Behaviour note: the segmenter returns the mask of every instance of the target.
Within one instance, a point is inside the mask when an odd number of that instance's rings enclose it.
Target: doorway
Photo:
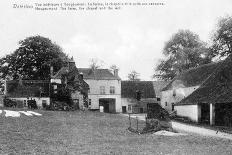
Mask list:
[[[126,106],[122,106],[122,113],[126,113],[127,111]]]
[[[201,123],[206,124],[210,124],[210,104],[201,104]]]
[[[100,99],[99,100],[99,106],[103,106],[104,109],[103,112],[110,113],[116,113],[116,103],[115,105],[116,101],[116,100],[112,98],[102,98]]]

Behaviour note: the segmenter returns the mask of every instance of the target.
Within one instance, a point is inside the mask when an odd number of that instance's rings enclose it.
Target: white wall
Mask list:
[[[3,104],[4,96],[2,95],[0,95],[0,107],[3,107],[4,103]]]
[[[48,106],[49,104],[50,106],[50,98],[48,97],[39,97],[41,98],[35,97],[30,97],[29,99],[33,98],[31,99],[33,100],[34,98],[38,107],[42,107],[42,101],[45,100],[46,100]],[[26,98],[14,98],[10,97],[10,99],[15,100],[24,101],[25,100],[29,100],[25,97]]]
[[[115,99],[116,103],[115,102],[116,108],[115,106],[116,112],[122,112],[121,95],[121,81],[119,80],[98,80],[88,79],[84,79],[87,84],[88,82],[88,84],[90,88],[90,92],[88,94],[88,98],[91,99],[91,104],[90,109],[99,109],[99,99],[104,98],[110,98]],[[100,86],[104,86],[105,88],[105,94],[100,94]],[[115,88],[115,94],[110,94],[110,86],[114,86]]]
[[[198,88],[200,87],[198,86],[192,86],[194,87],[190,87],[174,88],[169,90],[163,91],[161,93],[161,106],[167,110],[170,111],[172,110],[172,103],[174,103],[174,104],[180,101],[189,95]],[[165,102],[167,102],[167,107],[165,103]],[[172,95],[175,94],[175,96]]]
[[[177,111],[177,115],[180,116],[182,116],[187,117],[193,121],[198,122],[200,119],[201,112],[200,107],[199,105],[183,105],[179,106],[175,106],[175,110]]]

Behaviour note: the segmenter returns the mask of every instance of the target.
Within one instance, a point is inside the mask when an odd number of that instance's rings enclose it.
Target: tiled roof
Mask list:
[[[13,80],[11,81],[7,81],[7,94],[5,95],[12,97],[41,97],[41,94],[44,97],[48,97],[49,95],[49,81],[43,80],[23,80],[21,81],[17,80]]]
[[[153,87],[155,91],[156,97],[161,97],[161,92],[164,87],[170,82],[168,81],[153,81]]]
[[[124,98],[136,98],[136,91],[141,91],[141,97],[144,98],[154,98],[156,97],[155,92],[153,85],[153,82],[151,81],[122,81],[121,84],[121,96]]]
[[[85,91],[85,92],[89,89],[89,85],[84,81],[79,73],[78,69],[75,66],[70,68],[68,67],[62,67],[52,78],[58,79],[62,79],[62,76],[66,75],[65,76],[67,77],[69,88],[75,90],[79,90],[83,92]]]
[[[114,76],[113,73],[109,72],[111,71],[107,69],[97,69],[93,70],[89,68],[78,68],[79,72],[79,73],[83,73],[84,80],[85,79],[89,79],[104,80],[120,80],[120,77],[118,76]]]
[[[177,76],[165,87],[161,90],[164,91],[169,90],[174,88],[175,87],[181,87],[179,86],[187,87],[196,86],[201,84],[211,75],[218,65],[218,63],[209,63],[211,64],[207,64],[194,68],[190,69],[184,72],[178,76]]]
[[[202,85],[195,91],[187,97],[178,103],[177,104],[177,105],[188,104],[208,103],[232,103],[232,55],[229,55],[223,62],[219,63],[214,71]]]
[[[63,67],[53,76],[52,77],[52,78],[59,79],[61,79],[62,75],[67,74],[69,72],[69,68],[67,67]]]

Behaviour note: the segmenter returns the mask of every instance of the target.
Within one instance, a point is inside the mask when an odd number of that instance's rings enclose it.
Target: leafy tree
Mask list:
[[[232,53],[232,16],[226,16],[228,17],[224,17],[219,20],[215,31],[212,38],[213,42],[212,48],[213,54],[212,52],[213,57],[218,56],[221,58],[226,57],[230,54]]]
[[[54,66],[54,71],[58,71],[64,64],[68,58],[68,57],[57,44],[53,43],[50,39],[40,36],[32,36],[20,41],[19,44],[19,48],[15,50],[12,54],[7,55],[4,57],[0,59],[0,77],[3,78],[8,77],[17,78],[19,74],[21,75],[23,79],[48,79],[50,76],[50,65]]]
[[[208,63],[211,61],[211,57],[209,55],[209,50],[204,43],[200,40],[198,35],[188,30],[181,30],[174,34],[168,42],[166,42],[163,51],[164,56],[166,57],[165,59],[161,59],[159,63],[155,69],[155,73],[153,77],[162,79],[167,80],[171,79],[183,71],[193,67],[196,67],[202,64]]]
[[[139,78],[140,74],[134,70],[132,71],[128,74],[128,79],[131,81],[139,81],[140,79]]]

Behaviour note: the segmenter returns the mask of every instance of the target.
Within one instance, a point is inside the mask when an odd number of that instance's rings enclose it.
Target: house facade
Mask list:
[[[178,116],[186,117],[193,121],[197,122],[206,123],[213,125],[217,125],[228,124],[228,122],[232,122],[232,116],[229,110],[230,108],[232,112],[232,101],[231,97],[232,87],[231,88],[232,74],[231,70],[232,64],[232,58],[231,54],[228,58],[223,61],[216,63],[212,63],[200,66],[189,70],[175,77],[162,91],[162,98],[161,103],[162,107],[170,111],[175,110]]]
[[[202,122],[211,124],[212,125],[219,125],[228,126],[232,127],[232,69],[231,71],[232,65],[232,55],[229,55],[225,60],[220,62],[216,64],[215,68],[208,78],[200,85],[200,87],[191,94],[176,104],[176,108],[177,110],[182,109],[186,107],[195,107],[195,115],[197,118],[197,120]],[[184,115],[188,116],[188,114]]]
[[[121,90],[122,98],[122,105],[123,113],[145,113],[147,112],[147,108],[153,104],[159,104],[161,103],[160,96],[160,92],[162,88],[166,85],[166,82],[162,81],[122,81],[122,86]]]
[[[107,69],[97,69],[93,70],[89,68],[78,68],[79,72],[83,74],[83,78],[89,86],[88,99],[89,97],[88,108],[91,110],[100,110],[100,107],[104,112],[117,113],[122,112],[121,99],[121,80],[119,76],[118,75],[118,70],[115,70],[113,74]]]
[[[161,94],[161,106],[165,109],[170,112],[176,110],[178,116],[188,117],[193,121],[199,122],[200,121],[198,115],[199,115],[198,110],[199,107],[195,105],[180,107],[177,106],[177,103],[181,101],[187,97],[199,88],[204,81],[210,76],[215,69],[217,65],[217,63],[213,63],[204,65],[201,66],[196,68],[190,69],[176,76],[167,86],[162,89]]]
[[[17,79],[19,80],[14,80],[6,81],[5,88],[5,92],[4,96],[5,96],[14,101],[19,102],[21,103],[23,107],[28,107],[28,104],[27,104],[29,100],[35,100],[37,105],[39,108],[43,108],[43,105],[50,105],[49,86],[49,80],[27,80]]]

